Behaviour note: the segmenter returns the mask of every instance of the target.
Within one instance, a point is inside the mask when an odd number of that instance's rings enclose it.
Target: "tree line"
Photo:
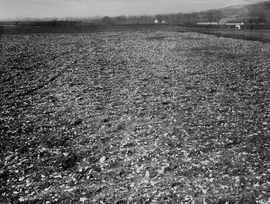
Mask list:
[[[95,18],[87,19],[84,21],[92,24],[105,25],[111,25],[118,24],[116,25],[127,24],[151,24],[155,21],[153,20],[158,20],[158,22],[166,22],[166,24],[185,25],[192,24],[196,24],[197,22],[204,21],[219,22],[224,16],[223,12],[219,10],[213,10],[209,11],[201,12],[188,13],[166,14],[162,14],[150,16],[146,15],[140,16],[122,16],[112,17],[106,16],[102,18]]]

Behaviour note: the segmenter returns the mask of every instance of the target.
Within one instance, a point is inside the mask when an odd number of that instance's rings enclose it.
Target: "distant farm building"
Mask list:
[[[219,22],[198,22],[197,25],[204,26],[222,26],[224,28],[241,29],[244,24],[243,22],[228,22],[225,20],[223,20]]]
[[[166,24],[166,22],[167,21],[163,20],[162,19],[161,24]]]
[[[245,24],[242,22],[238,22],[233,18],[224,18],[220,20],[219,24],[228,28],[242,29],[240,28]]]
[[[197,25],[218,25],[218,22],[198,22]]]
[[[154,24],[159,24],[159,20],[157,19],[155,19],[154,22]]]
[[[234,27],[236,29],[241,29],[241,26],[245,24],[243,22],[239,23],[235,22],[237,23],[226,23],[225,25],[229,27]]]

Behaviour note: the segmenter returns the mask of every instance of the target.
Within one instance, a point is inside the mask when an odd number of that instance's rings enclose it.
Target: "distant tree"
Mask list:
[[[115,25],[116,24],[126,24],[127,20],[128,19],[124,16],[118,16],[114,18]]]
[[[251,24],[262,24],[266,23],[266,19],[264,17],[260,16],[256,17],[252,17],[248,19],[248,23]]]
[[[219,22],[224,16],[223,12],[219,10],[211,10],[204,12],[204,18],[207,18],[203,20],[206,20],[204,21],[213,22]]]
[[[156,20],[157,18],[158,22],[160,22],[165,18],[161,15],[156,15],[155,18]]]
[[[145,16],[141,16],[141,22],[144,24],[152,24],[154,20],[154,16],[150,16],[144,15]]]
[[[101,19],[101,23],[105,25],[110,25],[114,24],[113,19],[107,16],[106,16]]]
[[[266,20],[263,16],[259,16],[258,20],[258,24],[263,24],[267,21]]]
[[[2,26],[0,26],[0,38],[2,36],[4,31],[4,27]]]

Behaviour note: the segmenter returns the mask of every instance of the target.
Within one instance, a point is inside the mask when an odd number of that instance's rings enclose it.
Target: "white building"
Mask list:
[[[218,25],[218,22],[198,22],[197,25]]]
[[[221,19],[219,23],[220,25],[224,25],[230,27],[235,27],[235,29],[241,29],[241,26],[245,24],[242,22],[235,22],[238,21],[234,18],[224,18],[222,19]]]
[[[157,20],[156,18],[154,21],[154,24],[158,24],[159,22],[158,18]]]
[[[224,25],[231,26],[235,26],[235,29],[241,29],[241,25],[245,25],[244,24],[243,22],[238,23],[240,22],[235,22],[237,23],[227,23]]]

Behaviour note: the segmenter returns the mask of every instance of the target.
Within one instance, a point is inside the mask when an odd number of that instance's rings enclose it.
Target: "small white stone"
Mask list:
[[[104,156],[102,157],[101,157],[99,161],[100,163],[104,163],[106,159],[106,157]]]
[[[83,198],[80,198],[80,202],[84,202],[88,200],[89,199],[85,197],[81,197]]]
[[[69,156],[69,153],[64,153],[62,154],[66,157]]]

